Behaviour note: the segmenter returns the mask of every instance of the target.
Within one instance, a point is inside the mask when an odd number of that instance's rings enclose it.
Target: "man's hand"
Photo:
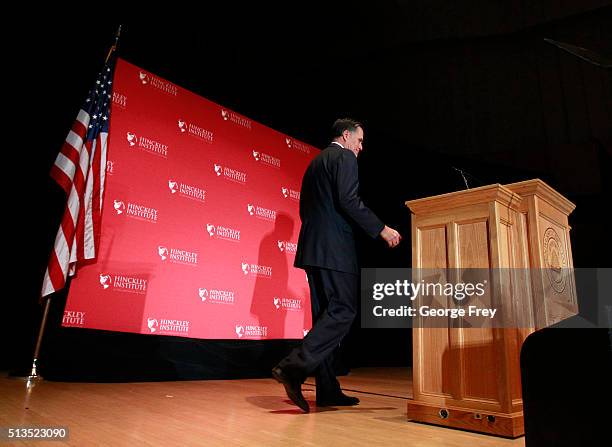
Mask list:
[[[401,240],[401,235],[395,230],[385,225],[385,226],[381,232],[380,235],[387,243],[390,248],[397,246]]]

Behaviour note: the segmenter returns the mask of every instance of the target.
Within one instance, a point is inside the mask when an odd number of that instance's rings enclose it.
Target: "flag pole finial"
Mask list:
[[[115,35],[115,39],[113,44],[109,50],[109,51],[106,58],[105,63],[107,63],[109,59],[112,54],[116,49],[118,44],[122,28],[122,25],[119,25],[117,31]]]

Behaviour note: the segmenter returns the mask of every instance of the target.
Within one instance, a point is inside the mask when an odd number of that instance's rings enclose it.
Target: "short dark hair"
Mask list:
[[[340,118],[342,119],[337,119],[334,123],[332,127],[332,138],[336,138],[342,136],[343,132],[347,130],[352,133],[356,131],[358,127],[363,127],[361,122],[348,118]]]

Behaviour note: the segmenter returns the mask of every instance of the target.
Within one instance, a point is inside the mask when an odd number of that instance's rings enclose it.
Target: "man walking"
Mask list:
[[[301,385],[311,372],[315,372],[317,406],[357,405],[360,399],[344,395],[333,371],[333,351],[348,332],[356,314],[359,289],[359,271],[353,231],[355,227],[360,228],[373,238],[380,236],[391,248],[399,244],[401,237],[397,231],[385,225],[360,199],[359,190],[357,157],[363,148],[364,131],[361,123],[350,119],[338,119],[332,127],[333,142],[310,163],[305,173],[302,184],[300,200],[300,216],[302,223],[295,262],[295,266],[306,270],[310,289],[313,326],[301,345],[297,347],[272,370],[273,377],[283,384],[289,398],[305,412],[309,412],[309,406],[301,391]]]

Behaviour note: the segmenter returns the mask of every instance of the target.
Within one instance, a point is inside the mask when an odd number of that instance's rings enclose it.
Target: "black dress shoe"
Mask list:
[[[351,406],[358,405],[360,401],[357,397],[348,396],[342,393],[339,394],[330,398],[320,398],[322,399],[317,398],[316,402],[318,406]]]
[[[281,368],[277,366],[272,369],[272,376],[280,383],[284,386],[286,393],[290,400],[306,413],[309,413],[309,404],[305,399],[302,394],[301,388],[301,384],[299,381],[293,380],[285,374],[285,373]]]

